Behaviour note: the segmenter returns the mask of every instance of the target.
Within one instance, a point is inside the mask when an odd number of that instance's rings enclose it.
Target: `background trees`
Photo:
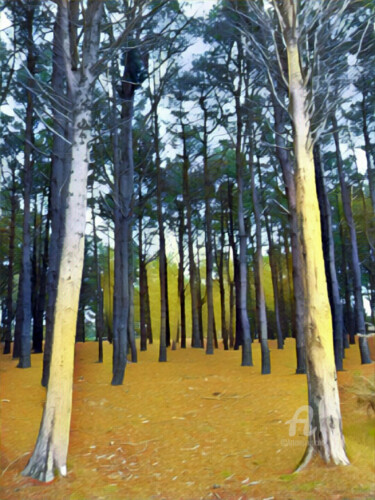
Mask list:
[[[373,13],[367,4],[345,1],[327,7],[301,2],[294,39],[288,39],[286,27],[294,10],[291,2],[244,3],[224,0],[214,5],[205,21],[189,18],[189,7],[178,1],[132,2],[107,2],[103,8],[100,31],[93,24],[99,11],[99,1],[32,3],[4,2],[4,12],[9,22],[1,41],[2,66],[1,95],[4,138],[0,145],[3,160],[1,206],[2,256],[0,283],[4,353],[8,353],[14,339],[13,355],[20,358],[19,367],[29,366],[32,328],[34,352],[44,351],[43,385],[48,385],[63,248],[73,232],[73,223],[65,220],[75,191],[85,220],[87,176],[90,170],[90,224],[81,226],[75,243],[80,260],[75,270],[75,293],[81,293],[80,324],[86,324],[87,337],[113,342],[113,385],[122,384],[129,345],[136,360],[134,332],[141,336],[141,351],[157,336],[160,340],[160,361],[166,361],[169,344],[204,346],[210,355],[221,340],[225,349],[242,347],[242,366],[252,366],[251,342],[258,337],[262,343],[262,373],[270,372],[268,339],[277,336],[279,349],[290,334],[296,339],[296,373],[306,372],[306,351],[303,324],[304,306],[312,287],[305,281],[309,247],[299,224],[305,194],[294,178],[300,179],[299,154],[308,138],[308,160],[314,148],[314,172],[309,168],[307,194],[317,178],[325,268],[319,270],[319,296],[325,294],[325,281],[328,287],[329,309],[324,303],[327,324],[334,317],[327,344],[334,344],[336,369],[343,368],[344,347],[358,339],[363,363],[371,362],[365,334],[366,320],[374,320],[375,289],[374,258],[374,96],[373,73],[374,35],[370,25]],[[301,56],[298,82],[288,80],[288,63]],[[292,116],[292,110],[311,122],[300,144],[298,135],[305,125]],[[299,85],[296,100],[290,99],[293,84]],[[82,245],[85,230],[87,243],[84,265]],[[320,256],[319,231],[313,239]],[[77,167],[81,176],[78,194],[78,177],[71,178]],[[302,95],[301,109],[296,110],[297,97]],[[86,287],[80,289],[83,274]]]

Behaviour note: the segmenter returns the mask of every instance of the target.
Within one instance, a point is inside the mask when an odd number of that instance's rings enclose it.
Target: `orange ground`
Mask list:
[[[67,478],[58,478],[47,486],[20,476],[36,440],[41,416],[45,392],[40,383],[42,355],[33,355],[31,369],[19,370],[9,356],[1,356],[1,499],[70,499],[183,500],[214,499],[232,500],[263,499],[369,499],[375,497],[374,415],[358,404],[356,397],[350,390],[355,376],[374,374],[373,365],[360,366],[358,346],[350,347],[345,364],[346,371],[338,374],[344,427],[348,452],[352,465],[348,467],[327,467],[317,460],[298,475],[290,474],[304,453],[305,439],[302,425],[297,426],[297,436],[290,437],[287,422],[301,405],[306,405],[306,377],[294,375],[294,342],[289,340],[284,351],[278,351],[272,341],[272,375],[262,377],[259,372],[260,360],[259,343],[253,345],[255,368],[240,367],[240,352],[217,350],[214,356],[206,356],[204,351],[191,349],[168,351],[169,362],[162,364],[157,362],[157,344],[139,355],[139,364],[128,364],[124,386],[111,388],[111,346],[105,345],[105,364],[96,364],[97,347],[94,343],[78,344],[76,348],[76,366],[74,378],[74,401]]]

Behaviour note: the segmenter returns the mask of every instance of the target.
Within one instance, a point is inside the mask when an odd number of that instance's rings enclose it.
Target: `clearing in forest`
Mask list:
[[[127,365],[124,386],[111,387],[111,346],[105,343],[104,364],[97,364],[97,345],[91,342],[76,345],[72,423],[68,463],[68,476],[44,485],[20,476],[36,441],[46,391],[40,386],[42,355],[32,355],[32,368],[21,370],[15,368],[17,362],[6,356],[1,357],[1,499],[79,500],[104,499],[147,500],[197,500],[201,499],[246,500],[251,498],[298,499],[369,499],[375,496],[374,415],[370,409],[358,402],[352,387],[373,376],[373,365],[360,365],[358,345],[346,350],[345,371],[338,374],[344,431],[348,453],[351,463],[350,467],[328,467],[316,459],[308,468],[297,475],[291,474],[301,458],[307,441],[303,423],[297,423],[295,436],[289,422],[302,405],[307,405],[307,389],[305,375],[295,375],[295,355],[294,340],[288,339],[283,351],[276,349],[275,341],[270,341],[272,375],[260,375],[260,348],[257,342],[253,344],[254,367],[240,367],[240,351],[217,350],[213,356],[206,356],[203,349],[168,350],[168,363],[158,363],[158,345],[149,346],[147,352],[138,352],[139,363]],[[301,410],[298,418],[303,420],[307,414]]]

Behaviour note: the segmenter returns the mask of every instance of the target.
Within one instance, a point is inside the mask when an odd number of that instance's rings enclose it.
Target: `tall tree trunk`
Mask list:
[[[49,228],[50,222],[48,213],[45,227],[44,242],[42,256],[40,264],[40,272],[39,285],[36,291],[36,298],[37,296],[35,307],[33,327],[33,351],[37,353],[43,353],[43,339],[44,317],[46,297],[46,281],[48,265],[49,235]],[[41,204],[41,217],[42,219],[43,208],[43,196]]]
[[[282,0],[277,6],[280,21],[287,52],[288,62],[289,94],[289,107],[293,124],[294,152],[296,160],[296,207],[299,223],[299,235],[303,252],[305,305],[305,327],[307,362],[308,399],[309,403],[309,431],[308,446],[299,468],[305,467],[313,455],[317,453],[327,462],[343,465],[350,464],[346,454],[342,427],[340,407],[332,339],[332,321],[326,283],[323,254],[321,243],[321,234],[319,208],[316,192],[310,121],[308,113],[308,98],[300,64],[300,60],[296,5],[293,0]]]
[[[233,347],[237,351],[241,345],[243,341],[241,313],[240,302],[240,265],[234,233],[234,215],[233,192],[233,185],[228,179],[228,207],[229,211],[228,236],[233,258],[233,267],[234,271],[233,275],[234,287],[232,290],[235,310],[235,331]]]
[[[139,214],[138,215],[138,249],[139,271],[139,291],[140,313],[140,350],[143,351],[147,350],[147,338],[146,315],[146,272],[147,274],[145,256],[143,252],[143,206],[142,185],[143,173],[141,172],[139,176],[138,193]]]
[[[134,265],[132,237],[132,230],[130,227],[129,248],[129,302],[128,325],[128,338],[130,349],[131,355],[131,359],[132,363],[137,363],[137,351],[135,338],[134,311]]]
[[[183,147],[183,202],[186,209],[186,224],[188,239],[189,276],[190,280],[191,307],[192,321],[192,341],[191,346],[198,348],[204,347],[201,342],[200,333],[198,311],[198,301],[197,286],[196,267],[194,257],[193,235],[192,224],[192,219],[188,171],[189,169],[189,160],[186,141],[185,127],[181,122]]]
[[[7,291],[5,303],[6,307],[5,332],[5,338],[3,354],[8,354],[11,352],[12,332],[13,310],[13,297],[14,275],[15,240],[16,218],[17,207],[16,188],[16,183],[15,170],[14,166],[11,166],[12,184],[10,196],[11,210],[9,232],[8,260],[7,279]]]
[[[25,126],[24,165],[23,181],[24,191],[23,228],[22,253],[22,281],[20,289],[22,296],[22,310],[20,338],[20,356],[17,368],[27,368],[31,366],[31,324],[32,314],[31,253],[31,215],[30,211],[31,199],[33,162],[32,153],[34,139],[33,128],[34,100],[34,94],[33,89],[35,85],[34,77],[35,73],[35,60],[33,34],[33,25],[35,10],[35,6],[31,5],[26,7],[27,51],[27,69],[29,74],[26,93],[27,99]]]
[[[159,141],[159,128],[157,102],[154,106],[153,114],[154,124],[154,146],[156,158],[157,186],[157,211],[159,235],[159,269],[160,291],[160,335],[159,358],[159,362],[167,362],[167,304],[166,263],[165,235],[164,230],[164,226],[162,204],[162,176]]]
[[[224,213],[223,202],[221,199],[220,226],[220,245],[219,256],[218,254],[216,240],[214,235],[215,253],[215,257],[217,265],[218,276],[219,280],[220,301],[221,319],[221,334],[225,351],[229,349],[228,338],[228,332],[226,322],[226,311],[225,292],[224,269],[224,247],[225,243],[224,220]]]
[[[331,210],[325,185],[323,169],[321,159],[320,147],[316,144],[314,147],[314,159],[317,193],[320,210],[320,216],[322,232],[322,239],[324,259],[327,281],[328,295],[331,307],[333,326],[333,335],[334,347],[336,370],[343,371],[343,318],[342,307],[336,270],[334,244],[332,226]]]
[[[65,221],[67,229],[64,238],[59,272],[58,291],[55,309],[55,316],[50,374],[45,406],[36,446],[23,474],[45,482],[53,480],[55,468],[64,476],[67,474],[67,456],[71,416],[74,357],[74,341],[84,256],[84,241],[86,217],[87,180],[89,161],[89,143],[91,139],[91,122],[92,94],[95,78],[91,69],[97,59],[100,31],[99,26],[102,13],[102,1],[93,1],[88,4],[85,14],[86,29],[83,42],[83,66],[78,74],[72,70],[72,63],[69,50],[69,27],[68,4],[65,0],[57,4],[62,24],[63,44],[65,51],[67,78],[72,91],[73,101],[73,118],[72,169],[70,178]]]
[[[178,292],[180,304],[180,316],[181,338],[181,348],[186,348],[186,323],[185,292],[184,269],[184,251],[183,238],[185,231],[184,211],[184,207],[182,203],[176,202],[179,216],[178,235],[178,250],[179,254],[178,277]]]
[[[365,145],[365,149],[367,164],[367,172],[369,184],[370,195],[372,206],[373,211],[375,212],[375,166],[372,164],[370,152],[371,152],[371,146],[368,128],[367,121],[366,103],[367,93],[364,89],[362,92],[361,111],[362,109],[362,127]]]
[[[147,337],[149,344],[153,344],[152,323],[151,316],[149,292],[148,280],[147,271],[147,267],[144,269],[146,270],[145,275],[146,298],[146,321],[147,329],[146,327],[147,333]]]
[[[261,355],[262,363],[261,374],[268,374],[271,372],[270,359],[270,355],[267,337],[267,323],[266,306],[263,281],[264,281],[263,268],[262,243],[262,232],[260,216],[261,210],[255,180],[254,164],[252,160],[250,167],[251,175],[251,186],[255,224],[256,247],[254,263],[255,278],[256,298],[256,305],[259,335],[261,346]]]
[[[365,320],[365,316],[363,303],[361,273],[358,253],[358,249],[356,232],[352,210],[349,188],[345,180],[339,140],[338,127],[336,118],[333,114],[332,123],[334,129],[333,133],[336,150],[336,160],[340,183],[343,208],[346,222],[349,230],[351,255],[351,266],[353,275],[355,310],[355,322],[356,332],[358,336],[362,364],[367,364],[371,363],[371,359],[366,335]]]
[[[236,130],[236,165],[238,216],[239,242],[240,240],[239,251],[239,288],[238,286],[239,298],[238,302],[239,308],[239,318],[241,326],[242,342],[242,366],[253,366],[252,355],[250,326],[247,309],[247,236],[245,226],[245,218],[243,202],[243,193],[244,189],[243,170],[244,157],[241,148],[243,123],[242,122],[242,112],[240,100],[241,92],[241,75],[240,77],[238,88],[235,94],[235,99],[236,119],[237,123]],[[242,46],[238,42],[239,58],[240,62],[242,55]]]
[[[206,292],[207,314],[207,337],[206,354],[214,354],[214,315],[213,292],[213,280],[212,276],[213,268],[212,227],[211,202],[211,193],[212,189],[208,161],[208,133],[207,129],[208,119],[208,111],[205,105],[205,100],[202,96],[199,102],[203,112],[203,153],[204,187],[205,217],[205,239],[206,261]]]
[[[278,272],[278,268],[276,260],[274,243],[272,235],[272,228],[269,221],[267,214],[265,214],[266,231],[267,233],[269,248],[269,260],[271,271],[271,275],[273,291],[274,301],[275,320],[277,337],[277,343],[278,349],[283,349],[284,345],[284,340],[281,326],[279,304]]]
[[[118,129],[116,125],[113,136],[114,144],[114,163],[115,205],[114,217],[115,225],[115,248],[114,279],[113,314],[113,373],[111,385],[122,385],[124,377],[127,360],[130,299],[129,268],[129,245],[131,234],[133,190],[134,177],[132,124],[133,120],[134,92],[134,87],[128,80],[128,67],[125,66],[120,95],[122,101],[121,120],[121,141],[118,135]],[[113,111],[115,125],[117,122],[116,98]],[[113,83],[114,96],[117,91]]]
[[[292,261],[293,293],[294,300],[293,304],[296,341],[297,374],[302,374],[306,373],[306,352],[304,328],[304,295],[302,273],[302,263],[301,246],[298,237],[298,222],[296,206],[296,188],[292,163],[284,138],[286,133],[285,126],[286,117],[284,112],[273,96],[273,101],[275,125],[275,132],[276,154],[280,164],[282,171],[288,203],[291,244]]]
[[[96,228],[95,208],[94,199],[93,186],[92,184],[91,195],[92,199],[91,212],[93,231],[94,260],[95,269],[96,285],[96,313],[95,317],[96,337],[98,341],[98,362],[101,363],[103,362],[103,346],[104,324],[103,301],[103,293],[101,283],[101,270],[99,261],[98,246],[98,240]]]

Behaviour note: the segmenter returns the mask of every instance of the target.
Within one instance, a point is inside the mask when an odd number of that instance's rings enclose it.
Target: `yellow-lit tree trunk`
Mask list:
[[[50,371],[46,402],[38,437],[34,451],[23,473],[36,479],[47,482],[53,480],[55,468],[63,477],[68,473],[66,465],[72,405],[72,391],[76,324],[83,265],[86,216],[86,189],[89,159],[89,147],[91,123],[91,96],[94,77],[90,70],[96,59],[99,42],[99,26],[102,10],[102,1],[89,1],[86,17],[87,29],[84,39],[84,62],[79,75],[71,71],[72,62],[69,56],[69,39],[68,4],[67,0],[60,0],[58,7],[63,29],[63,40],[66,58],[66,69],[72,97],[73,118],[72,163],[65,219],[65,229],[59,273],[57,296],[55,307],[55,313]]]
[[[304,268],[306,351],[310,426],[307,450],[298,470],[304,467],[315,453],[321,455],[324,460],[339,465],[347,465],[349,461],[346,455],[342,428],[341,415],[333,348],[333,338],[331,312],[328,296],[321,240],[320,215],[316,192],[313,153],[309,116],[307,111],[308,105],[307,91],[305,87],[301,70],[298,37],[296,2],[292,0],[280,0],[275,2],[287,49],[289,88],[289,109],[293,123],[294,141],[294,150],[296,162],[296,183],[297,209]]]

